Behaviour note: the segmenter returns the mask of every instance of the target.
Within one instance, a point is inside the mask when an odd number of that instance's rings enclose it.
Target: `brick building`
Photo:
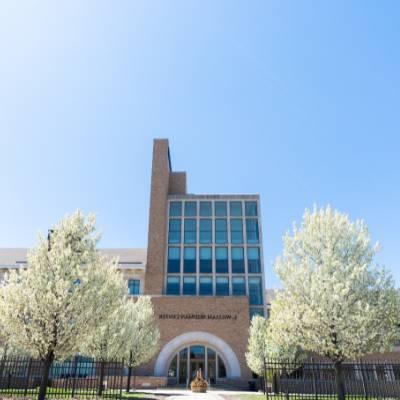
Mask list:
[[[160,350],[151,362],[141,367],[137,374],[147,376],[148,385],[153,383],[186,384],[200,367],[211,383],[233,381],[237,383],[251,379],[251,373],[245,363],[245,355],[250,317],[256,314],[265,315],[266,310],[259,195],[197,195],[187,193],[186,173],[172,171],[168,140],[158,138],[154,143],[153,152],[148,239],[148,249],[101,249],[103,253],[113,257],[119,257],[119,267],[127,281],[129,295],[147,294],[152,297],[161,334]],[[0,249],[0,275],[8,269],[23,268],[26,263],[26,249]]]

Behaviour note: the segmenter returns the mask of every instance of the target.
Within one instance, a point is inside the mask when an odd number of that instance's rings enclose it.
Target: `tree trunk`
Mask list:
[[[129,365],[128,370],[127,383],[126,392],[129,393],[130,389],[130,384],[132,372],[132,367],[130,366]]]
[[[104,370],[105,364],[104,366],[104,361],[101,361],[100,364],[100,370],[99,381],[97,393],[98,396],[102,396],[104,388],[103,382],[104,378]]]
[[[42,360],[42,373],[40,387],[39,389],[38,400],[45,400],[47,389],[47,388],[49,381],[49,375],[53,360],[54,360],[54,354],[52,350],[51,352],[49,352],[44,360]]]
[[[342,366],[342,361],[338,361],[334,363],[336,380],[337,394],[337,399],[340,400],[345,400],[345,391],[343,379]]]

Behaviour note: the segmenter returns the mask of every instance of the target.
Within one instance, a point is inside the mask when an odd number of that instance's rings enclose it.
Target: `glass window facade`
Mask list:
[[[186,295],[196,295],[196,278],[192,276],[184,276],[183,279],[183,294]]]
[[[230,220],[231,236],[231,243],[234,244],[242,244],[243,242],[243,223],[241,218],[234,218]]]
[[[197,203],[194,201],[186,201],[185,204],[184,215],[187,217],[195,217],[197,214]]]
[[[247,219],[246,220],[246,227],[247,243],[256,244],[260,243],[259,242],[259,237],[258,220],[254,218],[249,218]]]
[[[242,247],[232,247],[231,250],[231,256],[232,262],[231,260],[232,266],[232,273],[244,273],[245,271],[244,252],[244,248]]]
[[[217,276],[216,279],[216,295],[219,296],[228,296],[229,294],[229,278],[225,276]]]
[[[209,295],[209,296],[213,295],[213,282],[212,277],[208,276],[200,276],[199,285],[199,294],[202,295]]]
[[[181,241],[181,220],[179,219],[170,219],[169,222],[169,229],[168,242],[171,244],[179,244]]]
[[[246,295],[246,289],[245,278],[243,277],[233,277],[232,280],[232,294],[235,296],[242,296]]]
[[[180,201],[172,201],[171,203],[170,201],[169,216],[178,217],[182,216],[182,202]]]
[[[231,201],[230,204],[230,216],[233,217],[233,216],[237,217],[241,217],[242,215],[242,202],[240,201]]]
[[[197,223],[196,219],[192,219],[186,218],[184,222],[184,243],[187,244],[195,244],[197,241]]]
[[[168,276],[167,279],[167,291],[166,289],[167,295],[179,295],[180,293],[180,280],[179,276]]]
[[[210,247],[200,247],[200,252],[199,256],[200,260],[200,273],[212,273],[212,248]]]
[[[250,317],[251,320],[254,317],[252,316],[258,315],[264,317],[264,312],[263,308],[259,307],[250,307],[249,311]]]
[[[211,244],[212,242],[212,219],[209,219],[204,218],[200,219],[200,243],[203,244]]]
[[[215,253],[216,263],[216,272],[219,273],[228,273],[229,271],[228,258],[228,248],[226,247],[216,247],[215,249],[216,255]]]
[[[136,279],[129,279],[128,282],[128,291],[129,295],[139,295],[140,293],[140,280]]]
[[[196,273],[196,248],[194,247],[185,247],[184,250],[184,265],[183,272],[186,273]]]
[[[252,201],[246,201],[245,204],[245,215],[253,217],[258,216],[257,203],[258,202]]]
[[[263,299],[262,286],[261,277],[250,277],[249,280],[249,303],[252,305],[262,305],[263,303]]]
[[[226,217],[227,215],[227,205],[226,201],[216,201],[215,204],[215,216],[218,217]]]
[[[201,201],[200,204],[200,216],[204,217],[208,217],[212,216],[212,203],[209,201]]]
[[[227,219],[216,219],[215,222],[215,243],[218,244],[225,244],[228,242],[227,227]]]
[[[168,273],[179,273],[180,271],[180,247],[169,247],[168,250],[168,264],[167,269]]]
[[[247,250],[248,268],[248,272],[251,273],[261,273],[261,272],[260,251],[258,247],[248,247]]]

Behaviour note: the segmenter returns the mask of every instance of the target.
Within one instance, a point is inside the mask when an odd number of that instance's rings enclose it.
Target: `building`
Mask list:
[[[146,377],[143,381],[143,385],[186,384],[194,375],[196,370],[201,368],[206,378],[212,383],[227,381],[236,383],[245,382],[253,376],[246,365],[245,356],[250,318],[254,314],[266,315],[260,205],[259,195],[196,195],[187,193],[186,173],[172,171],[168,139],[156,139],[154,143],[153,151],[148,242],[148,249],[101,249],[103,253],[113,257],[119,257],[119,267],[127,280],[129,293],[134,296],[144,294],[151,295],[161,334],[160,350],[151,362],[141,367],[137,373]],[[3,274],[10,268],[23,268],[26,260],[27,249],[0,249],[0,268]]]

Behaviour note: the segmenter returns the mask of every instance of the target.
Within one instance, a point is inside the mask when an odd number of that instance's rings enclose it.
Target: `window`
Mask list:
[[[179,244],[181,241],[181,220],[179,219],[170,219],[169,222],[169,236],[168,243],[173,244]]]
[[[223,217],[227,216],[227,203],[222,201],[216,201],[215,204],[215,216],[219,217]]]
[[[172,201],[171,203],[170,201],[169,216],[179,217],[182,216],[182,202],[178,201]]]
[[[221,378],[226,378],[226,370],[225,365],[223,361],[220,357],[219,355],[217,356],[218,360],[218,377]]]
[[[232,273],[244,273],[245,271],[244,258],[244,251],[243,247],[232,247],[231,249],[232,263]]]
[[[253,201],[249,201],[245,202],[245,215],[248,216],[258,216],[257,206],[257,202]]]
[[[247,248],[248,268],[248,272],[251,273],[261,273],[260,252],[258,247],[249,247]]]
[[[219,273],[228,273],[228,251],[227,247],[216,247],[215,252],[216,250],[216,256],[215,254],[216,260],[216,272]]]
[[[200,247],[200,273],[212,273],[212,248],[210,247]]]
[[[167,269],[168,273],[179,273],[180,271],[180,248],[178,247],[169,247],[168,250],[168,262]]]
[[[168,377],[175,378],[176,378],[177,374],[177,355],[176,355],[171,362],[168,371]]]
[[[233,201],[231,202],[230,203],[230,216],[241,217],[242,215],[242,203],[239,201]]]
[[[201,276],[200,279],[199,283],[200,285],[199,290],[199,294],[202,295],[213,295],[213,284],[212,277],[205,276]]]
[[[264,317],[264,312],[263,308],[255,307],[250,307],[249,314],[250,312],[250,320],[254,317],[252,316],[258,315]]]
[[[196,248],[194,247],[185,247],[184,250],[184,273],[195,273],[196,271]]]
[[[185,203],[185,211],[184,215],[187,216],[192,217],[197,215],[197,203],[192,201],[188,201],[186,202]]]
[[[167,295],[179,295],[180,293],[180,278],[177,276],[168,276],[167,279]]]
[[[200,204],[200,216],[207,217],[212,216],[212,203],[209,201],[201,201]]]
[[[231,243],[235,244],[239,244],[243,243],[243,224],[242,219],[236,218],[232,219],[231,219],[230,223],[231,231]]]
[[[218,244],[223,244],[227,243],[227,220],[225,219],[216,219],[215,222],[215,242]]]
[[[210,219],[200,219],[200,243],[205,244],[211,244],[212,242],[212,220]]]
[[[219,296],[228,296],[229,294],[229,278],[224,276],[217,276],[216,279],[216,295]]]
[[[262,305],[263,303],[262,286],[260,277],[250,277],[249,280],[249,303],[252,305]]]
[[[232,280],[232,292],[234,296],[242,296],[246,295],[245,277],[233,277]]]
[[[196,278],[191,276],[187,276],[183,277],[183,295],[196,295]]]
[[[250,218],[246,220],[246,226],[247,242],[252,244],[255,243],[259,243],[259,241],[258,220],[256,219]]]
[[[128,291],[129,295],[139,295],[140,293],[140,280],[136,279],[129,279],[128,282]]]
[[[197,240],[196,239],[197,234],[196,233],[196,219],[185,219],[184,226],[184,243],[187,244],[195,244]]]

